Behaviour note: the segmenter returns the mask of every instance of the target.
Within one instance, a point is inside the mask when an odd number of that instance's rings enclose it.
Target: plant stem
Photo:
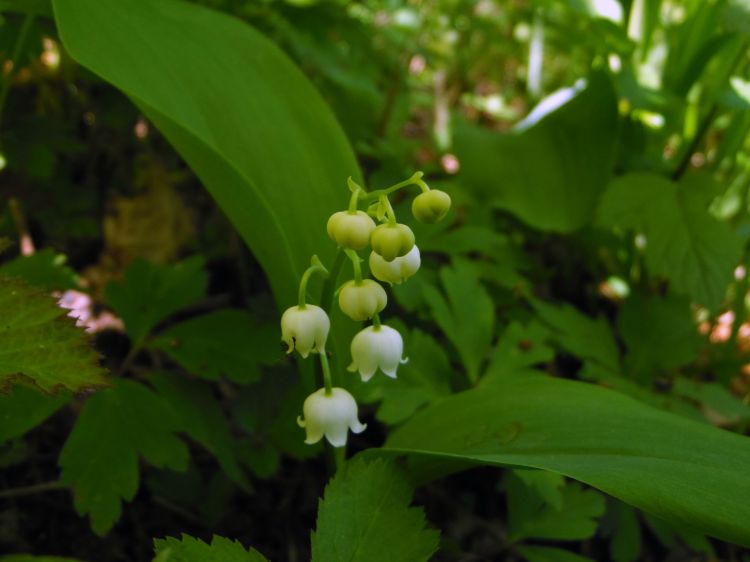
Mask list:
[[[0,498],[5,499],[25,496],[54,490],[67,489],[66,485],[59,481],[53,481],[32,485],[4,490],[0,490]]]
[[[362,190],[358,185],[354,190],[351,196],[348,209],[349,213],[356,213],[358,205],[359,195]]]
[[[362,278],[361,268],[359,255],[353,250],[348,248],[344,250],[348,258],[351,260],[354,274],[354,280],[357,285],[361,284]]]
[[[326,277],[330,274],[316,255],[313,255],[311,259],[311,265],[307,268],[302,277],[300,282],[298,296],[298,304],[300,309],[304,309],[306,305],[306,298],[307,284],[312,274],[319,273]]]
[[[17,72],[18,67],[20,63],[20,58],[30,30],[36,16],[32,13],[28,13],[25,17],[14,46],[11,59],[11,65],[9,71],[4,77],[2,83],[2,89],[0,89],[0,123],[2,120],[2,116],[12,83],[14,77]]]
[[[332,383],[332,378],[330,368],[326,351],[322,349],[319,354],[325,388],[325,395],[331,395],[333,386]]]
[[[371,201],[377,199],[382,196],[386,196],[404,187],[411,185],[419,185],[423,192],[427,186],[421,179],[424,174],[420,171],[416,172],[408,179],[393,185],[387,188],[376,190],[369,192],[364,192],[360,194],[360,199],[367,201]]]
[[[379,330],[381,326],[381,322],[380,318],[379,313],[375,313],[372,319],[373,323],[373,327],[375,331]]]

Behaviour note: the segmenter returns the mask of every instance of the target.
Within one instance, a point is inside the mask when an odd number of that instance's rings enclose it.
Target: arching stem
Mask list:
[[[318,255],[313,255],[311,259],[311,264],[304,273],[300,281],[298,297],[298,304],[300,309],[304,309],[306,305],[306,300],[307,284],[312,274],[318,273],[324,277],[329,275],[328,271],[317,256]]]

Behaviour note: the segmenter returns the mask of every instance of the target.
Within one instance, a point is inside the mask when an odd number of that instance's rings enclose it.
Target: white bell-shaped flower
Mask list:
[[[402,357],[403,351],[403,339],[398,331],[385,325],[367,327],[356,334],[351,343],[352,364],[348,368],[350,372],[359,371],[363,381],[367,382],[374,374],[379,367],[385,375],[396,379],[396,372],[399,365],[408,361]]]
[[[289,354],[295,349],[305,358],[311,352],[320,352],[324,350],[330,327],[330,321],[325,311],[318,306],[307,304],[302,307],[296,306],[288,308],[283,314],[281,320],[282,339],[287,345]]]
[[[357,434],[366,429],[366,424],[362,424],[358,419],[358,409],[355,399],[349,392],[342,388],[334,387],[329,395],[323,387],[311,395],[304,401],[303,412],[304,419],[298,417],[297,421],[298,425],[306,430],[305,444],[314,444],[321,440],[324,435],[333,447],[342,447],[346,445],[348,429]]]
[[[415,244],[412,249],[404,256],[398,257],[389,262],[374,251],[370,253],[369,260],[370,270],[374,277],[381,281],[393,284],[400,284],[417,272],[421,263],[421,256],[418,248]]]

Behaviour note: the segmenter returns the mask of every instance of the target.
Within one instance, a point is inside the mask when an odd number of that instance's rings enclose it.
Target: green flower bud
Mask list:
[[[409,253],[414,246],[415,242],[415,238],[411,229],[406,224],[398,224],[386,223],[376,227],[371,236],[371,245],[373,250],[382,257],[385,261],[390,262],[399,257],[404,256]]]
[[[431,224],[438,222],[444,218],[451,206],[451,198],[446,192],[438,190],[431,190],[420,194],[412,201],[412,212],[414,216],[418,221]]]
[[[335,241],[339,247],[360,250],[367,246],[371,235],[375,227],[375,223],[372,218],[362,211],[351,212],[349,211],[340,211],[332,215],[327,222],[327,231],[330,238]]]
[[[376,282],[370,279],[366,279],[357,285],[356,281],[350,281],[344,284],[339,293],[339,305],[342,311],[353,320],[358,321],[363,321],[371,318],[377,313],[381,312],[385,307],[387,303],[387,296],[383,287]]]

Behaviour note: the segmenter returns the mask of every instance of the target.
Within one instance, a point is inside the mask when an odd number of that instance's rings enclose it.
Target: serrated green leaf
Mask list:
[[[520,546],[515,549],[529,562],[593,562],[592,559],[582,556],[570,551],[559,548],[538,546]]]
[[[519,476],[523,471],[514,471],[508,475],[509,536],[512,541],[520,541],[531,538],[557,540],[584,540],[593,536],[597,528],[597,518],[603,514],[605,509],[605,500],[603,495],[594,490],[586,490],[576,483],[568,483],[561,488],[562,501],[560,509],[545,502],[535,487],[529,487]]]
[[[156,556],[152,562],[268,562],[265,557],[253,548],[247,549],[239,542],[218,536],[214,536],[210,545],[198,539],[183,534],[181,539],[170,537],[154,540]]]
[[[750,439],[657,410],[621,394],[591,384],[540,376],[509,378],[498,384],[466,391],[428,407],[391,433],[384,448],[371,454],[391,451],[505,466],[525,466],[553,471],[589,484],[634,506],[674,522],[737,544],[750,545],[750,482],[747,477],[747,468],[750,464]]]
[[[691,316],[689,300],[679,298],[654,296],[648,299],[635,295],[627,300],[620,311],[618,318],[618,327],[627,349],[625,360],[625,370],[627,374],[637,377],[642,381],[649,381],[663,369],[672,369],[688,363],[694,360],[704,340],[699,334]]]
[[[539,497],[542,500],[551,506],[557,511],[563,510],[563,496],[562,491],[565,485],[565,480],[563,476],[559,474],[547,471],[535,470],[513,470],[513,474],[528,488],[534,491]]]
[[[552,361],[555,355],[554,349],[545,342],[550,338],[550,330],[536,320],[532,321],[525,325],[515,321],[508,325],[500,336],[491,356],[490,363],[481,384],[487,384],[525,370],[538,364]]]
[[[593,73],[586,83],[559,91],[545,98],[511,134],[502,134],[465,125],[456,130],[455,150],[461,165],[460,177],[485,201],[493,203],[512,212],[525,222],[538,229],[565,232],[577,230],[591,221],[597,201],[612,173],[617,135],[611,134],[617,127],[616,98],[608,77],[601,73]]]
[[[669,280],[674,290],[713,310],[719,306],[732,279],[733,271],[740,258],[741,242],[727,224],[717,221],[709,212],[708,207],[716,191],[710,176],[699,174],[687,175],[677,184],[655,174],[633,173],[618,177],[610,183],[602,198],[597,214],[599,225],[637,231],[646,238],[645,261],[650,273]]]
[[[579,358],[589,360],[611,372],[619,372],[619,353],[616,342],[608,323],[604,317],[592,318],[582,313],[572,306],[566,303],[558,305],[535,300],[531,303],[539,315],[539,319],[550,328],[553,340],[557,342],[563,349]]]
[[[242,310],[226,309],[195,317],[177,324],[160,333],[151,343],[151,347],[161,349],[192,374],[214,380],[224,376],[236,382],[244,384],[258,380],[261,374],[259,366],[273,364],[281,358],[278,326],[259,326],[251,315]]]
[[[220,403],[214,398],[212,385],[182,377],[158,374],[150,378],[160,395],[180,418],[179,425],[181,430],[214,454],[228,476],[242,487],[247,488],[249,484],[239,465],[235,452],[237,445],[233,437],[229,420],[222,410]]]
[[[15,385],[8,394],[0,394],[0,443],[22,435],[43,422],[69,401],[70,397],[67,393],[62,393],[52,396],[43,394],[20,385]]]
[[[73,289],[77,287],[77,275],[71,268],[66,265],[66,257],[61,254],[56,254],[51,248],[46,248],[28,256],[20,256],[0,266],[0,273],[8,276],[19,277],[34,287],[49,290],[56,290]]]
[[[176,312],[202,298],[205,294],[208,281],[201,256],[195,256],[174,265],[159,265],[140,259],[136,261],[127,268],[123,281],[110,283],[106,289],[107,302],[123,320],[129,336],[136,342],[143,340],[157,324]]]
[[[118,380],[115,388],[98,392],[88,399],[60,455],[61,481],[73,488],[76,510],[82,515],[89,514],[93,531],[101,535],[107,532],[121,515],[121,500],[131,501],[139,488],[139,455],[154,466],[182,470],[186,469],[188,458],[188,448],[174,433],[181,430],[178,419],[165,401],[144,385],[127,379]]]
[[[430,307],[436,322],[456,349],[471,381],[476,381],[479,377],[481,367],[489,350],[493,336],[494,318],[494,304],[486,290],[479,280],[478,274],[469,262],[458,261],[454,266],[441,268],[439,275],[443,292],[430,285],[424,287],[424,296]]]
[[[58,307],[54,299],[18,279],[0,276],[0,349],[0,389],[9,386],[13,379],[22,376],[32,381],[44,391],[54,392],[61,388],[78,391],[88,388],[107,386],[104,370],[98,365],[98,356],[89,345],[88,337],[83,330],[75,327],[75,321],[66,316],[66,311]]]
[[[327,485],[323,499],[320,501],[316,529],[312,537],[312,562],[414,562],[427,561],[437,549],[439,536],[436,531],[425,529],[424,515],[421,509],[408,507],[411,500],[412,490],[403,473],[392,463],[381,460],[369,461],[358,458],[348,462]]]

